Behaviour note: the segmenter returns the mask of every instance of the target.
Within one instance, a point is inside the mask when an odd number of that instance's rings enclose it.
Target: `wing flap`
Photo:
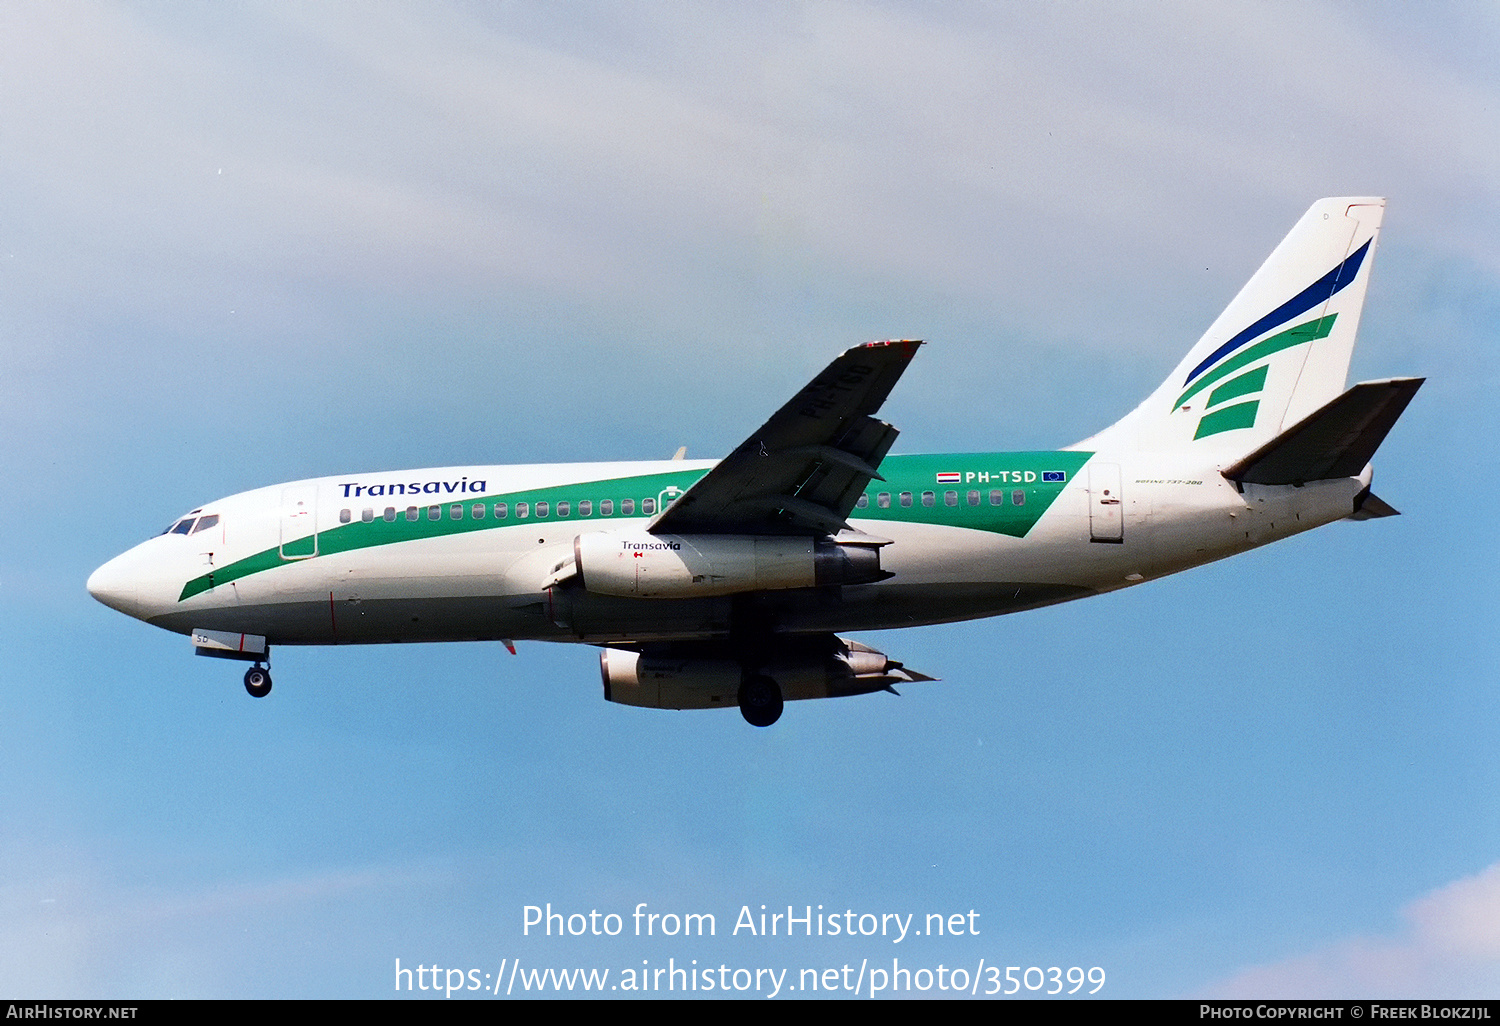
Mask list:
[[[868,344],[845,351],[775,414],[766,423],[655,518],[648,530],[657,533],[828,534],[847,529],[846,518],[900,432],[874,417],[918,349],[920,341],[904,340]]]

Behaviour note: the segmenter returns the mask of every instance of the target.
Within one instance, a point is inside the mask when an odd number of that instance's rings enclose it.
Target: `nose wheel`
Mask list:
[[[254,698],[264,698],[269,694],[272,688],[272,679],[268,668],[258,665],[247,670],[244,676],[244,685],[248,693]]]

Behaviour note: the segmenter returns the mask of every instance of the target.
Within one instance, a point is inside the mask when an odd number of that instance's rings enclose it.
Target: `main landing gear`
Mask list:
[[[269,694],[272,688],[272,679],[268,668],[258,663],[244,673],[244,685],[248,693],[254,698],[264,698]]]
[[[755,727],[766,727],[775,723],[783,713],[784,701],[780,687],[774,679],[763,675],[749,675],[741,685],[738,692],[738,705],[745,720]]]

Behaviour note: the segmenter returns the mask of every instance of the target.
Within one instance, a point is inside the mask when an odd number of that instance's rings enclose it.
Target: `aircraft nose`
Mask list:
[[[127,553],[111,560],[94,571],[87,581],[87,590],[98,601],[121,612],[137,617],[141,616],[139,596],[140,592],[138,579]]]

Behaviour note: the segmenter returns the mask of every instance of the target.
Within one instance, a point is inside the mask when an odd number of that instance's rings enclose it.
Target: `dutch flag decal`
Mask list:
[[[962,477],[961,473],[955,472],[940,472],[936,474],[936,483],[941,484],[956,484],[961,483]]]

